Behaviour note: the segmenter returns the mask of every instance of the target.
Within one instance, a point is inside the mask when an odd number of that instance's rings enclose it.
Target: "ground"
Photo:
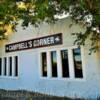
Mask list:
[[[39,93],[35,93],[27,91],[22,90],[18,91],[19,90],[15,91],[3,90],[0,90],[0,100],[85,100],[83,99],[74,99],[76,98],[73,99],[65,97],[59,97],[48,95],[41,94]]]

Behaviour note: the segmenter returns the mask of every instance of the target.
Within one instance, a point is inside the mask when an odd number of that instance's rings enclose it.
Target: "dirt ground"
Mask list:
[[[76,98],[73,99],[65,97],[59,97],[48,95],[37,93],[30,92],[22,90],[20,91],[12,91],[4,90],[0,90],[0,100],[85,100],[83,99],[77,99],[79,98],[75,99]]]

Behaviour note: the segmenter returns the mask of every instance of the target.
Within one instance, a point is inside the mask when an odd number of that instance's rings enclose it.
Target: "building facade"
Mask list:
[[[85,46],[78,47],[78,46],[73,44],[76,37],[71,34],[76,32],[80,32],[84,33],[86,29],[82,26],[75,23],[69,18],[66,19],[63,19],[58,21],[54,24],[41,23],[39,27],[34,27],[30,25],[29,27],[24,30],[23,29],[19,24],[17,27],[17,32],[14,33],[9,36],[8,40],[5,40],[1,41],[0,46],[0,87],[1,89],[18,90],[26,90],[36,92],[53,95],[58,96],[74,97],[79,98],[96,98],[100,97],[100,52],[92,53],[94,54],[89,55],[89,51],[90,45],[88,39]]]

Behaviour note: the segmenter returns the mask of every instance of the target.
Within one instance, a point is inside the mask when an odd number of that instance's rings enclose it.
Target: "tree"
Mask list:
[[[67,14],[69,14],[70,17],[78,23],[79,23],[83,24],[86,28],[87,29],[85,33],[74,33],[77,37],[75,43],[79,45],[84,45],[86,40],[86,39],[90,37],[91,42],[91,46],[90,50],[94,51],[100,48],[100,46],[97,45],[97,42],[100,41],[100,4],[99,0],[0,0],[0,39],[4,39],[5,38],[7,34],[5,34],[7,30],[7,27],[11,27],[14,32],[16,29],[16,25],[17,25],[19,20],[21,19],[23,20],[22,27],[28,27],[29,24],[35,25],[37,27],[41,21],[45,21],[49,23],[53,23],[58,20],[60,15]]]

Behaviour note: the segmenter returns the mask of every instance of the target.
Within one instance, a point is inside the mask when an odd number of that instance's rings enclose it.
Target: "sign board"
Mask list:
[[[50,46],[62,44],[62,33],[58,33],[58,34],[51,35],[43,37],[33,39],[24,41],[17,42],[15,43],[7,44],[5,47],[5,52],[12,52],[17,51],[30,49],[42,47]]]

